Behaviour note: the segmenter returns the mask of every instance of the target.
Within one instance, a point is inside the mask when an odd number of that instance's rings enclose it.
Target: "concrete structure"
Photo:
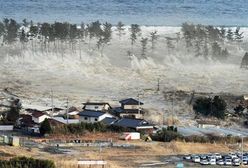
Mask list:
[[[13,131],[14,126],[12,125],[0,125],[0,131]]]

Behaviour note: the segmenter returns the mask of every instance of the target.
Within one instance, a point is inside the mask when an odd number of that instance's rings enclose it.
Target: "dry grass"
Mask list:
[[[158,161],[160,157],[168,155],[184,154],[201,153],[224,152],[229,152],[232,150],[234,150],[223,144],[206,144],[196,143],[174,142],[167,143],[157,142],[152,142],[148,143],[141,141],[134,141],[130,142],[126,142],[137,146],[133,149],[119,148],[103,148],[101,153],[98,148],[91,147],[82,147],[72,148],[78,152],[74,154],[51,154],[35,148],[29,150],[26,148],[20,147],[0,146],[0,153],[2,159],[7,159],[11,157],[18,156],[25,156],[43,159],[49,159],[54,161],[57,167],[64,168],[73,168],[77,166],[76,164],[78,159],[93,159],[106,160],[108,164],[107,168],[137,167],[144,161]],[[122,141],[121,143],[127,143]]]

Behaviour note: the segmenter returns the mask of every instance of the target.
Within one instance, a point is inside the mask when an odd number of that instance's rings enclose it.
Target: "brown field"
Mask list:
[[[52,154],[39,148],[34,148],[30,149],[22,147],[0,146],[0,151],[1,159],[8,159],[15,156],[26,156],[30,157],[46,159],[50,159],[54,161],[59,168],[73,168],[78,166],[76,164],[78,159],[89,159],[96,160],[94,159],[105,160],[108,164],[104,167],[111,168],[134,167],[138,167],[142,163],[150,161],[159,161],[160,158],[164,156],[186,154],[201,153],[222,152],[226,153],[237,150],[228,146],[223,144],[206,144],[196,143],[174,142],[167,143],[157,142],[132,141],[128,142],[122,141],[118,141],[118,143],[126,143],[136,145],[135,148],[130,149],[120,148],[102,148],[101,153],[98,147],[70,147],[75,152],[63,154]]]

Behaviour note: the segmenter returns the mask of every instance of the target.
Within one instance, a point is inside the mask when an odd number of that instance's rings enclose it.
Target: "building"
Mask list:
[[[65,113],[65,109],[64,108],[56,107],[53,108],[48,106],[43,106],[35,105],[27,104],[29,105],[24,104],[23,107],[26,113],[31,114],[34,112],[42,112],[46,113],[51,116],[60,115],[58,114]]]
[[[132,98],[127,98],[129,99],[125,99],[118,102],[121,104],[121,107],[118,107],[113,110],[113,114],[114,114],[119,117],[134,118],[143,118],[143,116],[144,112],[142,107],[144,103],[141,102]]]
[[[107,112],[111,110],[113,108],[108,104],[110,103],[102,102],[87,102],[82,104],[84,105],[82,109],[85,110],[100,111]]]
[[[108,117],[108,118],[112,118],[115,117],[111,115],[111,114],[100,111],[95,111],[85,110],[79,113],[79,115],[80,119],[79,117],[80,122],[92,123],[99,122]]]
[[[118,120],[113,123],[112,125],[121,127],[129,129],[135,131],[140,131],[148,133],[152,133],[154,129],[154,125],[153,125],[149,123],[145,120],[143,119],[127,118],[122,118]]]
[[[32,118],[33,122],[39,124],[45,120],[47,118],[52,118],[50,116],[43,112],[36,111],[32,113]]]
[[[211,121],[213,120],[199,120],[197,121],[198,127],[199,128],[219,128],[220,124],[220,122],[216,120]]]

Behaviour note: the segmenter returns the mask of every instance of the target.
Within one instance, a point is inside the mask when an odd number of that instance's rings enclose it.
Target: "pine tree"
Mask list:
[[[41,124],[40,129],[40,134],[43,135],[48,134],[52,132],[52,128],[48,120],[49,119],[45,119]]]
[[[124,24],[122,22],[118,22],[117,27],[117,34],[120,40],[123,34],[124,36],[125,34],[124,29],[125,31]]]
[[[132,48],[133,51],[133,46],[137,39],[137,36],[139,36],[141,31],[140,26],[137,24],[131,24],[131,28],[128,30],[131,32],[130,36]]]
[[[226,38],[228,39],[226,40],[233,41],[233,33],[231,29],[229,28],[227,32]]]
[[[157,31],[154,31],[150,33],[150,36],[151,46],[152,52],[155,48],[155,45],[158,38]]]
[[[143,38],[142,36],[141,43],[142,49],[141,53],[141,57],[144,58],[146,58],[146,52],[148,40],[148,38]]]
[[[242,42],[242,40],[244,37],[243,38],[243,33],[244,32],[240,33],[240,27],[237,27],[234,33],[235,39],[237,42]]]
[[[248,52],[246,52],[242,59],[241,64],[241,68],[248,68]]]

